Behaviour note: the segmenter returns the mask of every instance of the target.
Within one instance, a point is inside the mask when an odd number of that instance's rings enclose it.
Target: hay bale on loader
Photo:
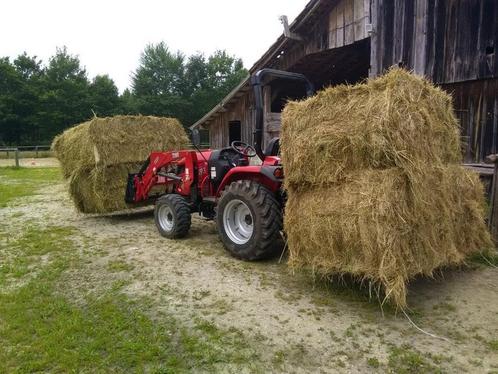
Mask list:
[[[385,75],[354,86],[341,85],[323,90],[308,100],[289,103],[284,110],[283,128],[281,141],[283,145],[282,157],[286,170],[286,185],[299,187],[325,185],[343,180],[362,169],[368,168],[377,169],[396,167],[402,168],[407,172],[424,169],[428,161],[432,164],[456,163],[461,161],[460,131],[452,109],[451,98],[443,91],[425,80],[417,78],[402,69],[394,69]]]
[[[60,162],[64,177],[68,180],[70,194],[78,210],[84,213],[107,213],[128,208],[124,201],[124,194],[128,173],[137,172],[152,151],[179,149],[187,147],[188,143],[188,138],[180,122],[176,119],[147,116],[117,116],[105,118],[96,118],[67,130],[55,138],[52,147],[56,156]]]
[[[64,175],[67,179],[76,169],[92,169],[96,166],[110,166],[127,163],[134,163],[144,161],[152,150],[169,150],[183,148],[188,144],[188,138],[178,119],[148,116],[115,116],[104,118],[94,118],[89,121],[69,129],[54,139],[52,148],[60,162]]]
[[[143,163],[126,163],[105,167],[96,167],[90,170],[84,169],[73,173],[68,180],[70,195],[75,205],[80,212],[87,213],[107,213],[125,209],[129,206],[124,202],[124,191],[129,173],[136,173],[141,167]]]
[[[438,268],[462,263],[468,255],[491,247],[491,240],[484,222],[484,197],[482,184],[476,174],[460,166],[460,146],[457,123],[452,113],[450,97],[426,81],[400,69],[394,69],[384,76],[356,86],[342,86],[330,88],[305,101],[289,103],[283,114],[282,155],[286,176],[285,184],[288,194],[284,223],[290,253],[289,264],[295,268],[309,268],[321,275],[350,274],[370,281],[383,289],[387,300],[402,308],[406,306],[406,283],[418,274],[429,276]]]

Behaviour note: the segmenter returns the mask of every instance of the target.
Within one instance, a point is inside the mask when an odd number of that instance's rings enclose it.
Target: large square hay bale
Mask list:
[[[70,196],[78,210],[85,213],[98,213],[100,214],[123,210],[132,207],[125,203],[124,196],[128,174],[137,172],[143,164],[139,163],[126,163],[105,167],[96,167],[92,169],[80,169],[72,174],[68,181]]]
[[[446,266],[461,264],[468,255],[492,245],[484,221],[483,189],[477,174],[455,165],[441,168],[432,168],[412,181],[400,168],[380,170],[365,170],[359,173],[347,183],[296,193],[290,189],[284,222],[290,252],[289,263],[294,268],[309,268],[320,275],[351,274],[383,287],[388,300],[401,307],[406,306],[406,283],[418,274],[431,276],[435,269]]]
[[[163,151],[186,148],[188,144],[188,138],[180,122],[176,119],[145,116],[117,116],[105,118],[96,118],[67,130],[62,134],[55,138],[52,147],[61,164],[64,176],[69,182],[69,192],[78,210],[85,213],[107,213],[129,208],[124,199],[128,173],[136,173],[152,151]]]
[[[69,129],[54,139],[52,146],[56,156],[60,161],[64,176],[69,177],[75,170],[92,168],[96,166],[110,166],[118,164],[140,162],[146,159],[151,151],[169,150],[186,147],[188,143],[188,138],[183,127],[177,119],[148,116],[116,116],[112,117],[100,118],[95,117],[89,121]]]
[[[427,163],[435,164],[459,162],[461,158],[459,128],[451,106],[451,97],[442,90],[402,69],[393,69],[387,75],[353,86],[343,85],[327,88],[313,97],[303,101],[291,102],[287,105],[283,113],[282,136],[282,157],[286,172],[286,186],[325,185],[345,179],[348,174],[364,168],[382,169],[392,167],[400,167],[408,172],[425,167]]]
[[[320,275],[351,274],[382,286],[386,299],[401,307],[406,306],[406,283],[418,274],[429,276],[438,268],[462,263],[467,255],[492,247],[492,243],[484,221],[484,197],[482,185],[477,175],[460,167],[461,149],[458,124],[453,114],[450,97],[427,81],[400,69],[393,69],[383,76],[355,86],[341,86],[329,88],[304,101],[289,103],[284,110],[282,125],[282,154],[288,198],[284,220],[290,254],[290,266],[309,268]]]

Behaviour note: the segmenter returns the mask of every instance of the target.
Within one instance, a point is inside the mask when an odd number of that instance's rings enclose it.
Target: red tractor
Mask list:
[[[276,78],[304,85],[307,97],[314,93],[313,85],[304,75],[269,69],[262,69],[250,78],[255,95],[256,125],[254,136],[254,146],[241,142],[232,142],[231,147],[215,150],[198,150],[199,134],[195,129],[193,133],[193,142],[196,150],[184,150],[161,152],[152,152],[140,171],[129,176],[125,199],[129,203],[140,203],[151,199],[155,200],[155,222],[160,233],[165,237],[172,239],[186,237],[191,225],[191,214],[196,212],[206,219],[216,220],[221,240],[228,251],[236,257],[246,260],[254,260],[271,257],[280,252],[284,246],[282,237],[284,196],[282,184],[284,174],[279,155],[279,138],[272,139],[263,153],[262,142],[264,117],[263,102],[263,87],[265,78]],[[259,165],[251,165],[250,158],[258,157],[263,162]]]

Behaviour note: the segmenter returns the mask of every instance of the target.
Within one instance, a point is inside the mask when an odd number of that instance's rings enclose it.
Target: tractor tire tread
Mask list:
[[[223,192],[220,199],[221,204],[226,195],[230,194],[244,198],[250,203],[256,215],[260,216],[261,222],[261,229],[256,240],[251,239],[253,242],[250,250],[240,252],[233,250],[225,242],[220,230],[223,230],[221,219],[217,216],[218,229],[220,232],[220,236],[225,245],[225,248],[234,256],[241,259],[250,261],[269,258],[281,253],[284,245],[281,233],[283,222],[281,205],[272,192],[262,185],[256,182],[247,180],[239,180],[231,183]],[[218,209],[218,216],[220,212]]]
[[[191,210],[190,205],[184,197],[177,194],[172,193],[163,195],[157,199],[156,204],[164,203],[170,205],[174,211],[176,215],[176,221],[175,227],[173,233],[166,237],[174,239],[178,239],[183,238],[187,235],[190,229],[191,225]],[[160,231],[163,236],[165,235]]]

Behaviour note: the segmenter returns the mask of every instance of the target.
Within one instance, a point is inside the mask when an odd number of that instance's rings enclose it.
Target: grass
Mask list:
[[[380,367],[380,363],[378,359],[374,357],[371,357],[367,359],[367,365],[372,368],[378,368]]]
[[[413,349],[408,345],[404,345],[400,347],[392,347],[389,354],[388,363],[389,372],[399,374],[405,374],[436,373],[442,373],[442,370],[433,364],[432,361],[423,356],[421,353]]]
[[[455,305],[447,302],[441,302],[441,303],[433,305],[433,310],[439,310],[445,313],[448,312],[456,312],[457,309]]]
[[[92,253],[86,250],[89,240],[73,227],[35,225],[32,223],[12,234],[9,240],[4,236],[0,241],[0,372],[146,372],[169,373],[198,371],[213,372],[232,367],[236,371],[241,366],[252,371],[259,371],[259,358],[250,341],[237,329],[224,329],[203,318],[198,318],[187,324],[166,307],[160,315],[152,314],[153,301],[143,298],[131,298],[123,290],[130,280],[124,279],[108,284],[94,280],[88,283],[71,281],[72,276],[88,270],[87,264]],[[0,169],[1,183],[5,186],[29,186],[23,195],[13,194],[9,204],[16,205],[14,198],[36,193],[37,189],[61,178],[57,170],[17,169]],[[114,273],[130,271],[132,266],[122,261],[114,261],[97,269],[112,278]]]
[[[491,250],[487,253],[477,253],[470,257],[469,259],[470,263],[472,263],[486,266],[487,267],[497,267],[498,265],[498,251],[494,250]]]
[[[6,244],[0,247],[0,287],[8,285],[19,280],[23,277],[41,270],[43,266],[41,258],[47,255],[53,255],[65,250],[66,246],[71,245],[67,238],[74,233],[74,229],[66,227],[51,227],[44,229],[28,226],[21,237],[10,241]]]
[[[0,294],[0,372],[23,372],[40,371],[57,372],[90,371],[114,371],[118,372],[143,371],[175,372],[199,369],[214,372],[217,365],[249,363],[258,358],[241,332],[236,330],[222,330],[209,321],[197,318],[193,328],[186,327],[171,314],[165,313],[157,320],[152,320],[146,312],[150,304],[145,300],[134,300],[125,295],[119,287],[112,287],[97,294],[88,291],[83,303],[74,304],[67,296],[67,284],[61,282],[61,276],[68,270],[79,271],[82,261],[77,249],[69,238],[75,229],[63,227],[50,227],[43,229],[31,227],[11,246],[17,253],[16,260],[9,265],[9,273],[27,275],[27,266],[36,264],[42,256],[50,256],[51,260],[44,267],[38,266],[37,273],[21,286]]]
[[[487,344],[489,348],[490,349],[494,351],[498,352],[498,340],[490,340],[492,341],[488,341]]]
[[[117,260],[113,261],[110,261],[107,267],[108,271],[111,272],[129,272],[133,270],[134,266],[133,265],[121,260]]]
[[[36,194],[39,188],[61,180],[60,170],[57,168],[27,168],[5,167],[0,167],[0,207],[6,207],[13,200],[17,198],[29,196]]]

